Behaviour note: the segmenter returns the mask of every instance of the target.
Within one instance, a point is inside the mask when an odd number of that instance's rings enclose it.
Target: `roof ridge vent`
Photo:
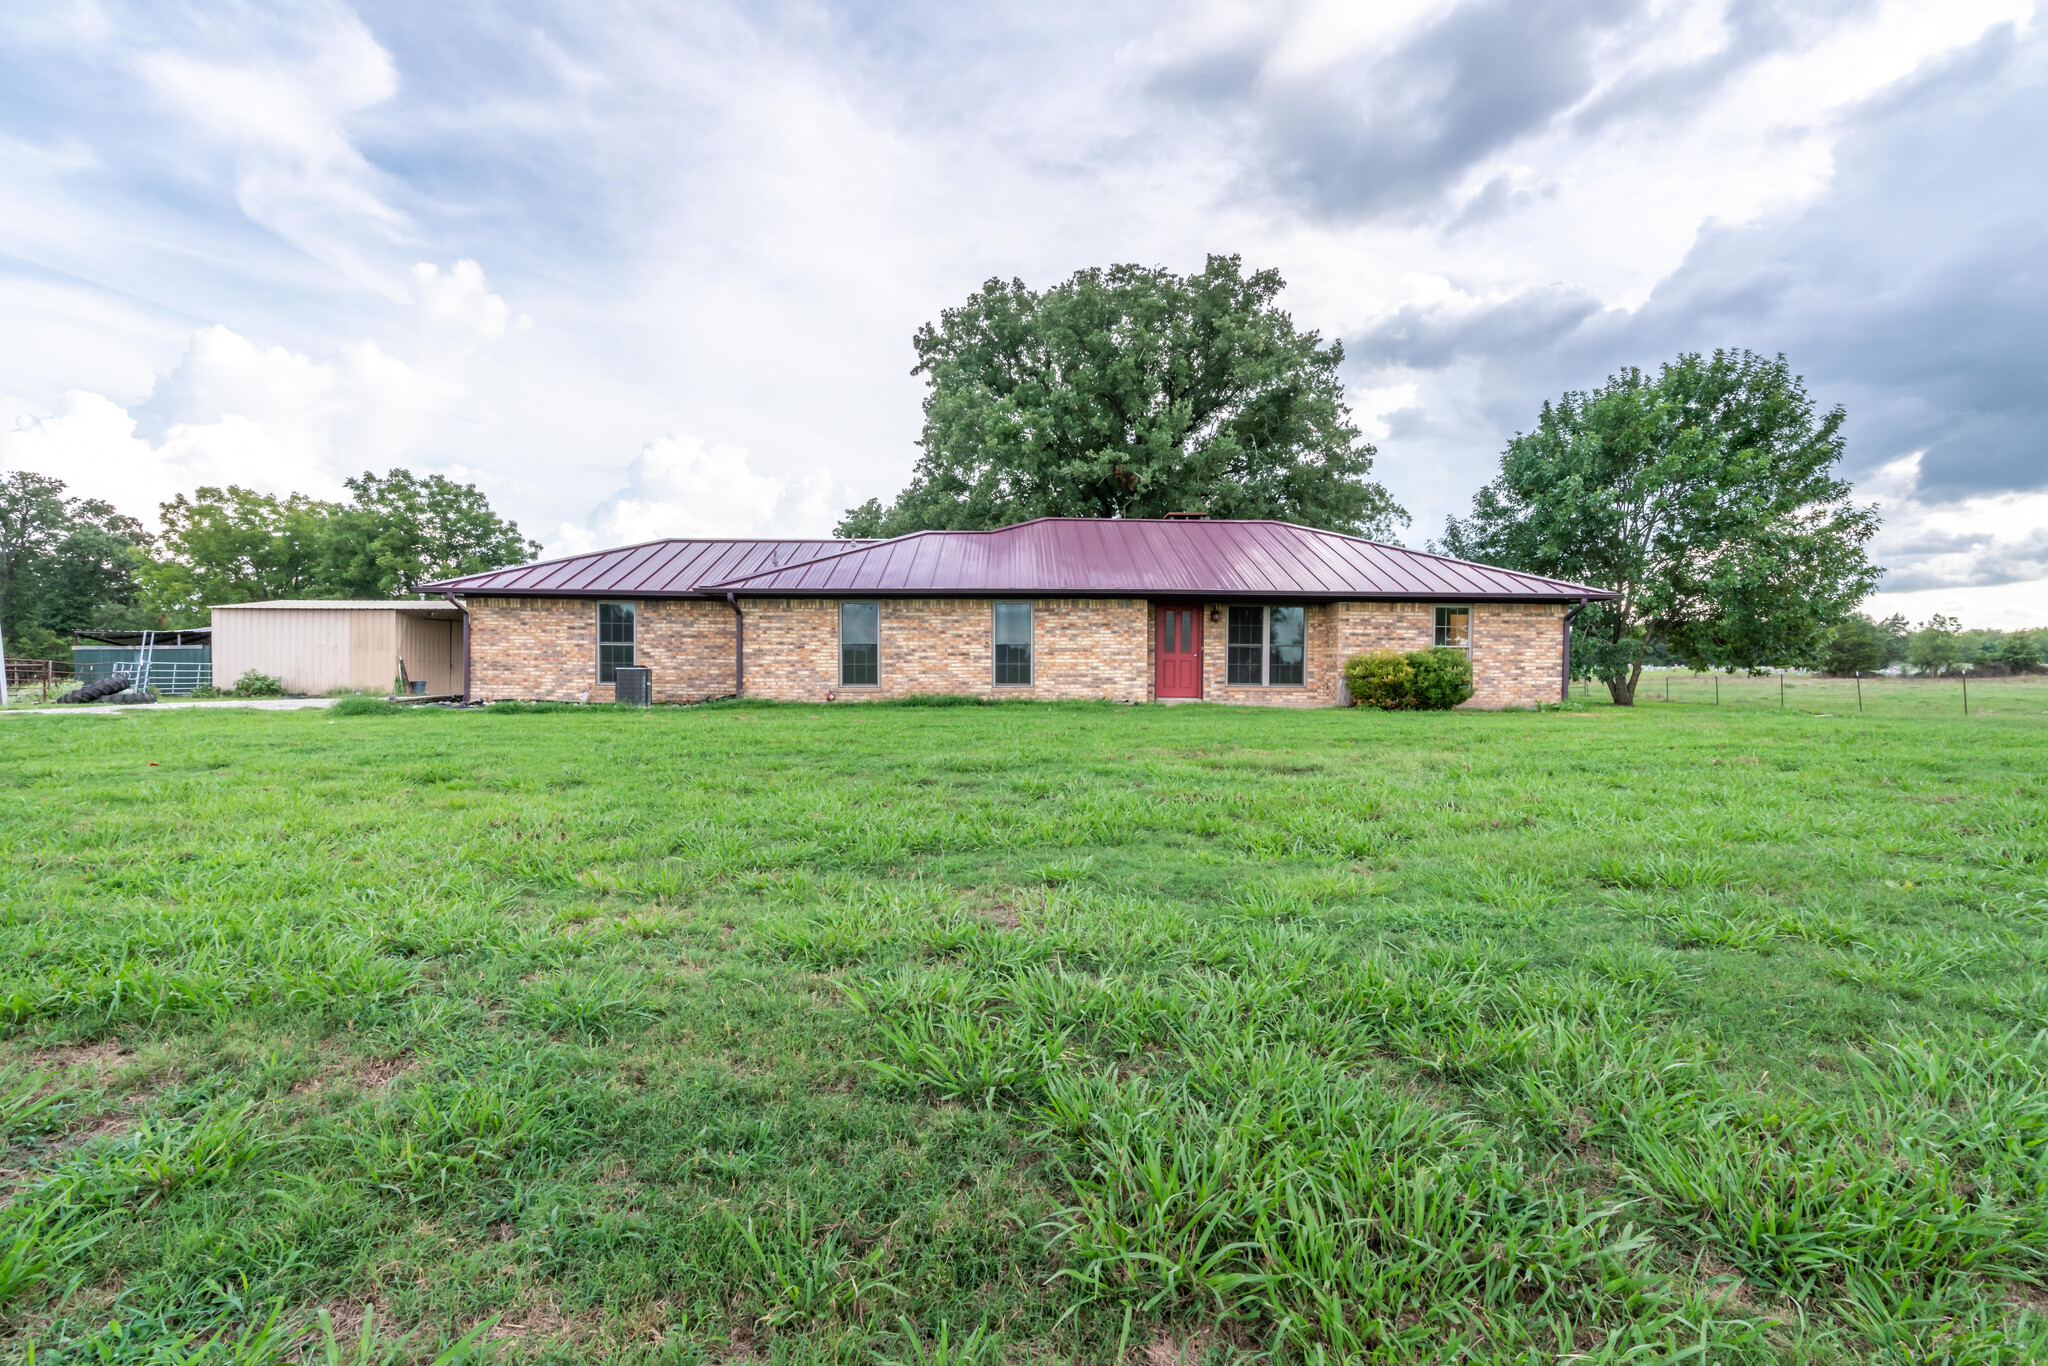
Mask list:
[[[1206,511],[1175,511],[1162,514],[1162,520],[1206,520]]]

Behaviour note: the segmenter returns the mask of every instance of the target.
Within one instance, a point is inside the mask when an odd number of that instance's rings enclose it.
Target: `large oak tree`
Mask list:
[[[1783,357],[1717,350],[1710,358],[1686,354],[1651,376],[1631,367],[1590,393],[1570,392],[1543,408],[1535,429],[1510,441],[1497,478],[1477,495],[1470,517],[1450,520],[1443,546],[1454,555],[1607,587],[1621,596],[1583,611],[1573,634],[1574,665],[1606,683],[1616,704],[1631,705],[1645,657],[1658,642],[1696,668],[1752,669],[1820,664],[1834,629],[1869,592],[1880,573],[1863,554],[1878,521],[1874,508],[1855,506],[1836,469],[1843,453],[1843,409],[1819,413]]]
[[[1301,329],[1274,303],[1285,283],[1275,270],[1244,274],[1238,257],[1211,256],[1195,276],[1126,264],[1083,271],[1043,292],[999,279],[916,333],[917,373],[928,379],[919,459],[909,486],[886,508],[878,499],[849,511],[837,529],[841,536],[875,537],[931,528],[990,528],[1041,516],[1148,517],[1194,509],[1225,517],[1269,517],[1381,537],[1407,515],[1369,475],[1374,451],[1352,423],[1338,376],[1342,345]]]

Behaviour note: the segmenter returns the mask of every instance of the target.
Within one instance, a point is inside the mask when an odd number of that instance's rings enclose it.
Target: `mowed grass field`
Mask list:
[[[34,1362],[428,1360],[462,1335],[499,1360],[698,1362],[2032,1362],[2048,1346],[2048,725],[2038,718],[1825,716],[1708,706],[1489,715],[1094,706],[721,706],[646,712],[509,709],[365,716],[207,711],[6,720],[0,736],[0,1100],[8,1144],[0,1227],[0,1351]]]

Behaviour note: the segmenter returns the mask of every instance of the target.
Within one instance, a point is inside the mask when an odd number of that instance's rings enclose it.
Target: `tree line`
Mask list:
[[[1916,628],[1898,613],[1881,621],[1859,613],[1851,615],[1834,630],[1821,666],[1828,673],[1839,675],[1877,672],[1892,669],[1935,675],[1967,671],[1985,673],[2025,673],[2040,667],[2048,650],[2048,631],[1964,629],[1959,619],[1936,613]]]
[[[160,629],[206,625],[213,604],[296,598],[388,599],[409,595],[423,582],[532,560],[542,548],[494,511],[481,491],[438,475],[396,469],[346,479],[347,500],[333,503],[294,493],[281,497],[238,487],[202,487],[160,505],[156,532],[101,500],[68,496],[62,480],[22,470],[0,475],[0,622],[10,657],[68,658],[70,631]]]

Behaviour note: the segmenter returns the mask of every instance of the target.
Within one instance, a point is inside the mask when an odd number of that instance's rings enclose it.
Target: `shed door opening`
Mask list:
[[[1155,695],[1161,698],[1198,698],[1202,696],[1202,612],[1199,604],[1159,604],[1155,610],[1157,626],[1156,646]]]

